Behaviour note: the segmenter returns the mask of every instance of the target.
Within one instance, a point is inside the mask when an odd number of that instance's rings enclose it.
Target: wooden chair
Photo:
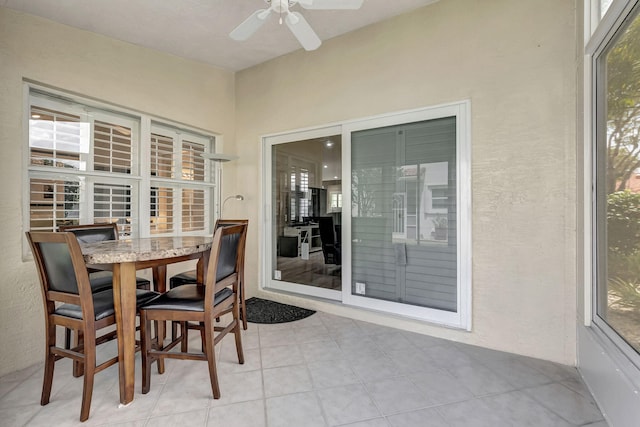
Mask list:
[[[226,334],[232,331],[235,335],[236,349],[239,363],[244,364],[239,315],[239,301],[240,273],[243,269],[247,224],[232,226],[218,228],[215,232],[208,265],[207,275],[204,286],[196,284],[188,284],[176,287],[140,308],[142,352],[142,393],[147,394],[150,389],[150,376],[151,364],[156,360],[160,361],[169,358],[196,360],[207,360],[214,399],[220,398],[220,391],[217,377],[214,347]],[[151,320],[180,322],[183,326],[188,322],[197,322],[203,325],[203,353],[189,353],[187,349],[188,329],[183,327],[180,334],[167,345],[156,349],[152,348],[150,333]],[[216,319],[228,313],[232,313],[232,320],[224,326],[215,326]],[[169,352],[180,343],[181,352]]]
[[[60,232],[72,232],[80,243],[91,243],[103,241],[119,240],[119,233],[117,223],[97,223],[93,224],[72,225],[58,226]],[[112,288],[112,272],[93,268],[88,268],[89,273],[90,285],[93,292],[98,292]],[[150,281],[141,277],[136,277],[136,286],[138,289],[151,290]],[[65,348],[71,348],[71,334],[69,328],[65,332]],[[79,377],[81,374],[76,363],[74,370],[74,376]],[[77,336],[73,346],[78,346],[78,338]]]
[[[115,331],[111,331],[99,336],[96,332],[115,323],[112,288],[94,293],[91,287],[89,276],[78,242],[74,234],[70,232],[27,232],[26,235],[32,250],[41,285],[45,316],[46,356],[41,402],[43,406],[49,403],[53,379],[55,362],[64,357],[70,358],[82,365],[84,373],[84,378],[80,421],[86,421],[89,416],[95,374],[118,362],[117,356],[96,366],[96,346],[116,337]],[[56,326],[74,329],[81,338],[78,345],[71,349],[56,346]],[[138,303],[142,304],[158,296],[154,291],[137,290]]]
[[[170,286],[170,289],[187,284],[193,284],[197,283],[196,271],[194,270],[189,271],[177,274],[171,277],[169,282]],[[246,313],[246,307],[244,283],[244,267],[239,273],[239,290],[240,312],[240,316],[242,320],[244,331],[248,328]],[[220,227],[233,225],[244,224],[248,226],[249,221],[242,219],[234,220],[236,219],[217,219],[215,226],[216,231]],[[173,337],[175,337],[175,327],[172,328]]]

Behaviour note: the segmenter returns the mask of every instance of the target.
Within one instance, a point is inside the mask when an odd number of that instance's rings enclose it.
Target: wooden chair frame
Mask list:
[[[239,292],[239,304],[240,316],[244,330],[248,329],[246,310],[246,305],[244,283],[244,262],[239,272],[238,286]],[[245,219],[218,219],[215,224],[214,231],[221,227],[237,225],[246,225],[248,228],[249,220]],[[173,340],[177,335],[177,326],[176,322],[172,322],[171,326],[172,338]],[[182,327],[185,331],[189,326],[193,329],[200,329],[202,334],[203,328],[196,326],[183,324]]]
[[[64,357],[70,358],[84,366],[84,379],[80,421],[86,421],[89,415],[95,374],[113,365],[119,361],[117,356],[96,366],[96,346],[116,337],[113,331],[97,337],[97,331],[108,326],[115,324],[115,315],[111,315],[99,320],[95,320],[92,291],[90,285],[88,272],[76,236],[70,232],[26,232],[31,247],[40,280],[45,315],[46,355],[41,403],[43,406],[49,403],[53,379],[55,362]],[[75,275],[78,294],[52,289],[43,254],[40,245],[48,243],[66,244],[68,248]],[[69,349],[56,346],[56,326],[76,330],[82,337],[79,345]],[[56,314],[56,303],[66,303],[80,306],[82,311],[82,320]]]
[[[204,311],[189,311],[177,309],[166,309],[140,308],[142,349],[142,393],[147,394],[150,389],[150,376],[151,364],[155,361],[161,361],[168,358],[195,360],[207,360],[212,390],[215,400],[221,396],[217,376],[214,347],[227,333],[234,331],[237,354],[240,365],[244,363],[239,316],[240,271],[244,268],[244,258],[247,224],[241,224],[232,226],[218,228],[215,233],[210,254],[206,280],[204,287]],[[237,248],[235,272],[216,283],[218,262],[225,236],[240,233]],[[150,334],[151,320],[160,321],[172,321],[179,322],[183,325],[180,336],[175,338],[168,344],[158,349],[153,349]],[[187,349],[188,329],[184,326],[187,322],[198,322],[203,327],[203,353],[189,353]],[[232,321],[224,326],[216,326],[216,319],[230,312],[232,313]],[[230,288],[232,292],[223,300],[214,305],[215,295],[225,288]],[[181,353],[169,351],[181,343]]]
[[[102,230],[111,231],[111,238],[106,240],[119,240],[119,230],[116,222],[108,222],[103,223],[84,224],[70,225],[62,225],[57,227],[60,232],[70,232],[74,233],[79,241],[82,241],[82,235],[78,236],[77,232],[88,231],[95,231]],[[71,348],[71,334],[70,329],[66,329],[65,334],[65,348]],[[82,370],[80,365],[74,362],[73,367],[73,376],[78,377],[82,375]],[[79,345],[79,341],[82,339],[81,332],[77,332],[74,336],[73,346],[76,347]],[[87,267],[89,273],[93,273],[103,271],[101,268]],[[157,284],[156,273],[156,269],[153,269],[154,280]],[[148,285],[143,287],[139,289],[148,289]]]

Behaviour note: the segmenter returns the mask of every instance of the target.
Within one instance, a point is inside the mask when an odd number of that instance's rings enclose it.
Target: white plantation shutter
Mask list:
[[[170,178],[174,178],[174,162],[173,158],[174,146],[174,138],[167,136],[153,133],[151,136],[151,175],[155,177]]]
[[[182,231],[196,231],[205,229],[205,194],[204,190],[183,188],[182,191]]]
[[[205,159],[201,156],[205,151],[204,145],[197,143],[183,140],[182,145],[182,180],[199,181],[205,181]]]
[[[56,231],[59,225],[77,224],[80,213],[81,194],[80,189],[80,183],[78,180],[64,179],[55,179],[31,178],[29,185],[30,204],[29,217],[29,229],[32,231]]]
[[[151,194],[150,217],[150,230],[151,234],[160,234],[169,233],[174,231],[174,189],[169,187],[151,187]]]
[[[32,105],[30,109],[29,132],[30,161],[31,165],[81,170],[86,169],[81,161],[81,153],[88,153],[89,145],[89,123],[81,119],[80,115],[75,115],[38,106]]]
[[[93,215],[95,223],[117,223],[119,232],[122,237],[131,235],[131,221],[132,205],[131,200],[132,186],[128,184],[115,184],[95,183],[93,191]]]
[[[132,129],[124,126],[108,123],[96,120],[94,123],[94,170],[118,173],[130,174],[132,169]]]

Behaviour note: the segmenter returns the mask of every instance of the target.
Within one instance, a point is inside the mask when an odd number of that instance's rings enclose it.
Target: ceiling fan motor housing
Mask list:
[[[285,0],[265,0],[271,7],[274,12],[282,14],[283,13],[287,13],[290,7],[294,5],[296,3],[295,1]]]

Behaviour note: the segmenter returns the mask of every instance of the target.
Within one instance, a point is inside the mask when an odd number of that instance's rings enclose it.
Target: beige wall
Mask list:
[[[235,75],[224,71],[0,8],[0,177],[7,183],[22,177],[23,145],[23,78],[224,134],[226,152],[240,154],[240,159],[226,165],[224,194],[243,193],[245,202],[227,204],[228,214],[250,217],[247,271],[248,296],[261,294],[259,272],[261,135],[470,98],[472,110],[473,278],[473,331],[466,333],[336,305],[280,295],[270,297],[352,317],[494,348],[566,363],[575,363],[576,309],[576,163],[576,43],[574,2],[493,0],[445,0],[398,18],[325,42],[317,52],[297,52],[244,71]],[[21,185],[5,185],[0,192],[0,231],[4,237],[0,252],[0,301],[4,301],[0,314],[0,375],[42,361],[42,307],[33,263],[22,262]]]
[[[253,207],[251,221],[257,225],[260,194],[261,135],[401,110],[470,99],[472,115],[473,329],[471,333],[456,331],[336,305],[275,294],[269,296],[287,302],[493,348],[571,364],[575,363],[576,325],[576,43],[574,2],[547,0],[532,2],[505,0],[445,0],[411,13],[326,42],[314,53],[299,51],[236,74],[237,137],[240,158],[235,178]],[[251,228],[248,249],[248,266],[257,265],[260,251],[256,226]],[[258,268],[247,270],[248,294],[261,294]]]
[[[24,232],[21,221],[22,201],[21,184],[24,140],[23,129],[23,79],[29,79],[62,89],[170,119],[200,128],[223,134],[228,147],[234,141],[234,77],[233,73],[100,36],[6,9],[0,9],[0,179],[9,185],[0,186],[0,234],[2,238],[0,253],[0,299],[2,306],[0,313],[0,376],[43,360],[44,341],[41,298],[33,262],[22,262],[21,254]]]

